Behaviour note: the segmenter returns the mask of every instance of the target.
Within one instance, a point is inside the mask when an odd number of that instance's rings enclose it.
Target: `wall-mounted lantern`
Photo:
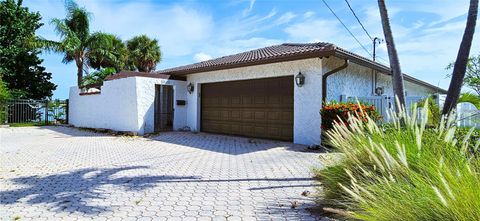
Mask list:
[[[378,96],[383,95],[384,91],[384,87],[377,87],[375,90],[375,94]]]
[[[194,89],[194,85],[191,83],[190,82],[187,86],[187,90],[190,94],[193,93]]]
[[[295,77],[295,82],[298,87],[302,87],[304,85],[305,81],[305,77],[300,71]]]

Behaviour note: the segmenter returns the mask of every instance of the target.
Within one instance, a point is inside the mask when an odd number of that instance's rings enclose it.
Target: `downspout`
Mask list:
[[[344,64],[334,69],[323,74],[322,79],[322,99],[324,103],[326,102],[327,94],[327,79],[329,76],[334,74],[348,67],[349,63],[349,61],[350,60],[346,59],[344,60]]]

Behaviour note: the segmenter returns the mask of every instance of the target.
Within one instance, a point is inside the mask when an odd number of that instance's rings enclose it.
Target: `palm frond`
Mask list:
[[[41,48],[46,51],[49,52],[61,52],[61,44],[62,43],[51,40],[46,39],[42,37],[37,37],[37,38],[34,43],[37,48]]]
[[[62,38],[68,35],[73,31],[66,25],[65,20],[56,18],[54,18],[50,21],[50,25],[51,24],[55,26],[55,32]]]
[[[473,104],[476,108],[480,110],[480,96],[474,94],[469,92],[461,94],[460,98],[458,99],[458,103],[469,103]]]
[[[65,8],[68,14],[72,14],[73,11],[77,8],[78,8],[78,4],[73,0],[65,0]]]

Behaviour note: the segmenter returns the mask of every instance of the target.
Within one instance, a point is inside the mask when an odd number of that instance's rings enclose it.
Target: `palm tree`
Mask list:
[[[88,54],[88,65],[93,68],[99,70],[106,68],[112,67],[118,72],[125,67],[128,53],[125,45],[120,38],[114,35],[100,32],[92,33],[91,38],[92,43],[89,47]]]
[[[468,14],[466,26],[454,66],[451,80],[442,112],[442,114],[447,115],[455,108],[457,103],[460,96],[461,89],[467,68],[468,60],[475,29],[478,11],[478,0],[470,0],[470,4]]]
[[[400,64],[393,37],[387,10],[386,5],[384,0],[378,0],[379,9],[381,17],[383,29],[387,47],[389,58],[390,63],[390,67],[392,71],[392,82],[394,94],[398,100],[399,104],[405,108],[405,99],[404,86],[403,75],[401,71]],[[400,107],[397,107],[396,110],[400,112]]]
[[[61,19],[55,18],[50,21],[55,27],[57,34],[59,34],[61,38],[61,42],[55,42],[58,44],[48,47],[57,52],[64,53],[62,63],[69,63],[75,61],[77,69],[77,83],[79,87],[82,83],[83,74],[86,69],[86,57],[88,45],[90,41],[89,24],[89,13],[84,8],[80,8],[74,1],[66,1],[65,6],[67,11],[67,15],[65,19]]]
[[[91,34],[89,29],[90,15],[85,8],[80,8],[73,0],[67,0],[65,4],[67,12],[66,18],[62,19],[55,18],[50,21],[55,27],[57,34],[60,35],[61,40],[59,42],[51,41],[43,41],[43,45],[45,49],[61,53],[65,53],[62,62],[65,63],[75,62],[77,69],[77,85],[82,86],[83,77],[84,73],[88,72],[89,65],[93,65],[97,68],[101,68],[106,63],[122,59],[116,58],[118,53],[126,53],[124,52],[117,52],[116,50],[118,43],[117,38],[108,34],[100,33]],[[108,44],[116,45],[110,47]]]
[[[143,72],[150,72],[155,70],[156,64],[161,61],[161,54],[160,47],[156,39],[151,39],[145,35],[142,35],[134,37],[126,42],[127,46],[128,54],[128,65],[131,70],[137,70]]]

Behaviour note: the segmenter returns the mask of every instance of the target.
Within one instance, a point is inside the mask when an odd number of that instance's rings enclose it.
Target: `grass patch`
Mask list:
[[[54,125],[50,123],[46,124],[45,122],[24,122],[22,123],[10,123],[9,126],[12,127],[28,127],[39,126],[43,126]]]

